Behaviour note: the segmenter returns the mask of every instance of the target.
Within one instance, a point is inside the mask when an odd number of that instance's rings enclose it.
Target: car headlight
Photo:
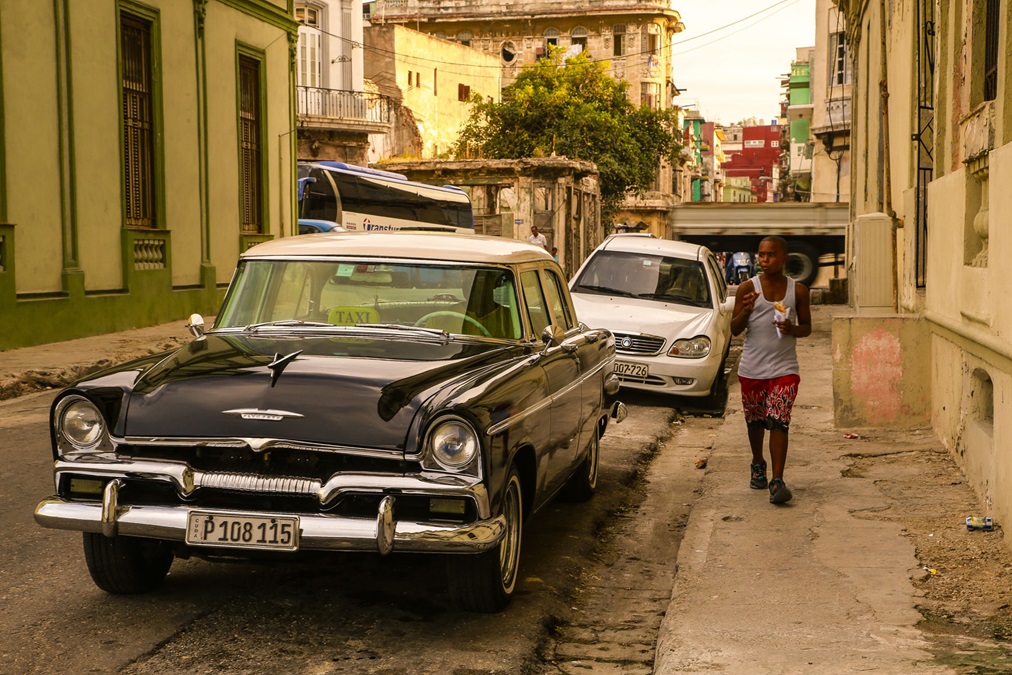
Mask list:
[[[479,443],[478,437],[472,427],[462,419],[451,418],[437,423],[430,431],[427,437],[428,451],[440,466],[450,470],[458,470],[470,464],[478,453]]]
[[[91,451],[98,447],[105,436],[106,430],[105,421],[97,407],[89,400],[80,396],[68,396],[58,404],[55,419],[57,437],[66,441],[77,451]]]
[[[676,340],[668,352],[668,356],[684,358],[703,358],[709,354],[711,347],[711,342],[709,338],[705,336],[698,336],[693,338]]]

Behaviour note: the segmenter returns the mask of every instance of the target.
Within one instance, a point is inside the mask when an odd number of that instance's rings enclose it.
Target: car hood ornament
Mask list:
[[[272,372],[271,385],[272,389],[282,373],[289,363],[295,360],[303,351],[300,350],[284,356],[275,352],[274,360],[267,366]]]

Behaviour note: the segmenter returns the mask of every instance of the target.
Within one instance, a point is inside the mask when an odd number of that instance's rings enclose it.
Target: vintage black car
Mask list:
[[[57,494],[39,503],[34,516],[42,526],[83,531],[86,562],[95,584],[111,593],[143,592],[162,583],[174,557],[294,556],[304,551],[407,551],[446,554],[450,595],[465,609],[496,612],[507,604],[516,585],[524,520],[561,491],[576,499],[589,499],[597,483],[600,438],[612,418],[621,419],[613,335],[579,324],[561,269],[545,250],[501,238],[426,233],[331,233],[274,240],[243,253],[214,326],[205,332],[199,315],[190,318],[195,339],[183,348],[99,373],[59,393],[50,412]]]

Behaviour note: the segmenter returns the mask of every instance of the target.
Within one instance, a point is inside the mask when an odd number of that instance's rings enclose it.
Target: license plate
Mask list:
[[[632,363],[616,362],[615,367],[616,374],[623,376],[628,376],[640,378],[648,378],[649,370],[648,366]]]
[[[191,545],[268,550],[279,550],[294,551],[298,549],[299,521],[298,517],[266,516],[253,516],[200,512],[194,511],[189,513],[186,537],[186,543]]]

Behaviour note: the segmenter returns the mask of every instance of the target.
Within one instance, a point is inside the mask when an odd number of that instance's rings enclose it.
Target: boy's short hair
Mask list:
[[[773,243],[778,246],[784,254],[789,253],[787,241],[783,237],[775,235],[770,235],[763,238],[760,242],[769,242]]]

